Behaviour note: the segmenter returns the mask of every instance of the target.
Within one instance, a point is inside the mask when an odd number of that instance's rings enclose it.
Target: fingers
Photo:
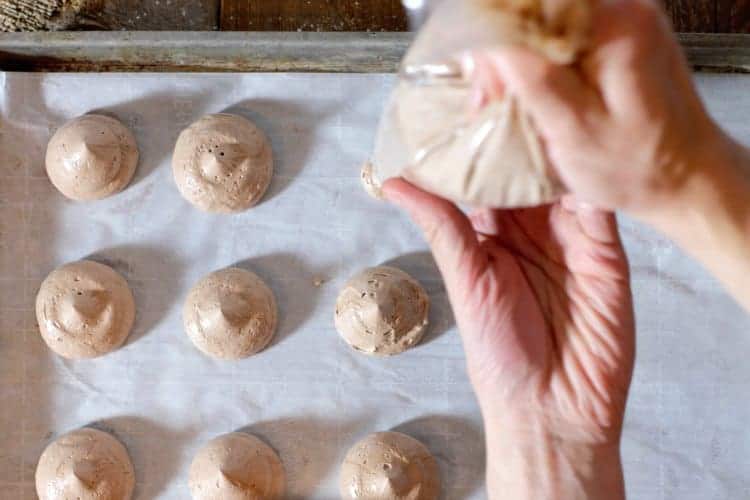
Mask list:
[[[470,113],[478,113],[489,101],[502,99],[505,93],[505,86],[499,76],[493,65],[486,61],[481,61],[479,58],[485,57],[482,55],[468,56],[464,61],[466,66],[465,71],[471,76],[472,86],[469,108]]]
[[[542,55],[528,48],[510,46],[474,53],[469,56],[476,81],[486,82],[484,92],[490,97],[501,87],[519,99],[526,111],[530,113],[537,127],[546,138],[555,137],[577,128],[586,123],[594,123],[610,109],[619,114],[638,109],[638,97],[643,90],[642,77],[669,71],[664,52],[680,52],[663,12],[655,0],[613,0],[599,3],[593,22],[592,49],[585,54],[581,62],[581,69],[552,63]],[[487,76],[490,72],[499,75],[500,85]]]
[[[620,240],[617,221],[614,213],[609,211],[600,209],[589,204],[578,200],[572,195],[566,195],[561,200],[562,209],[574,216],[571,222],[577,225],[579,230],[586,236],[597,243],[610,244],[618,244]],[[545,218],[531,218],[530,215],[536,215],[537,209],[498,210],[494,209],[477,209],[471,213],[470,220],[475,231],[481,235],[495,238],[506,239],[513,236],[508,225],[503,223],[504,217],[512,213],[524,213],[527,220],[537,221],[537,226],[544,226],[538,222]],[[543,209],[539,209],[538,214],[543,214]]]
[[[386,198],[407,212],[423,232],[430,246],[436,262],[441,271],[449,289],[455,290],[467,287],[476,279],[477,273],[481,272],[482,251],[469,219],[453,204],[446,200],[425,192],[402,179],[390,179],[383,184],[383,192]]]
[[[578,200],[573,195],[567,195],[562,198],[561,202],[564,209],[575,213],[581,231],[588,237],[596,242],[610,245],[619,244],[620,240],[617,221],[614,213],[612,212],[600,209],[589,204]]]
[[[481,236],[487,236],[491,237],[498,236],[501,230],[500,223],[498,216],[498,211],[495,209],[483,208],[472,211],[469,218],[474,229]]]
[[[567,265],[573,270],[586,274],[595,275],[601,278],[629,279],[629,266],[627,257],[620,238],[615,213],[597,208],[587,203],[576,200],[573,195],[562,197],[561,204],[561,210],[566,213],[563,217],[569,221],[569,241],[566,256]],[[574,237],[575,233],[582,237]]]
[[[527,112],[531,114],[535,124],[545,137],[554,137],[579,127],[587,114],[602,113],[601,103],[596,93],[576,72],[573,68],[552,63],[542,56],[531,50],[519,47],[504,47],[487,52],[473,54],[474,62],[477,67],[489,65],[498,75],[509,93],[517,97]],[[477,71],[482,75],[482,70]]]
[[[679,48],[664,13],[654,0],[618,0],[602,3],[595,16],[592,36],[594,49],[581,65],[587,77],[599,90],[608,110],[619,116],[627,116],[635,114],[637,119],[649,119],[640,115],[648,111],[643,104],[644,94],[660,88],[659,83],[672,78],[668,54],[672,52],[679,58]]]
[[[624,38],[630,38],[637,44],[645,48],[663,40],[664,35],[674,38],[669,20],[660,2],[653,0],[611,0],[606,2],[601,2],[595,13],[592,25],[591,43],[596,49],[613,41]]]

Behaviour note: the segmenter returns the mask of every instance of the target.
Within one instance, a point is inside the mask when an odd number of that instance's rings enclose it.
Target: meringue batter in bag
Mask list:
[[[469,51],[506,45],[526,45],[559,64],[573,63],[588,43],[594,0],[447,0],[439,5],[417,37],[402,63],[399,80],[381,121],[376,141],[372,170],[375,184],[400,175],[422,188],[456,202],[477,206],[503,208],[538,205],[554,201],[563,194],[564,188],[546,159],[540,139],[533,122],[514,97],[507,95],[491,100],[478,110],[471,107],[472,87],[470,76],[471,68],[461,57]]]

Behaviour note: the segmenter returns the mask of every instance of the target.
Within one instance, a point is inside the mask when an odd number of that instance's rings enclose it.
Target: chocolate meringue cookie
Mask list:
[[[283,498],[285,487],[285,474],[283,466],[277,454],[270,447],[254,436],[242,433],[230,433],[214,439],[204,446],[197,454],[192,463],[189,474],[189,487],[193,500],[277,500]]]
[[[40,500],[130,500],[135,486],[135,476],[134,469],[125,447],[117,440],[107,433],[89,428],[85,428],[71,432],[57,439],[46,448],[39,459],[35,475],[36,491]]]
[[[368,354],[379,355],[393,355],[401,353],[417,344],[423,336],[428,324],[429,298],[422,286],[404,271],[388,266],[380,266],[363,270],[347,282],[337,298],[335,316],[335,325],[340,335],[355,349]]]
[[[65,196],[73,200],[84,201],[101,199],[119,192],[126,187],[133,177],[139,158],[139,151],[133,134],[119,121],[108,116],[93,114],[87,114],[71,120],[58,129],[49,142],[47,147],[45,163],[48,176],[55,187]]]
[[[262,198],[270,183],[273,171],[273,160],[270,142],[264,133],[250,121],[236,115],[222,113],[205,116],[191,125],[181,133],[175,146],[172,161],[174,178],[180,192],[185,199],[203,211],[218,213],[231,213],[243,211],[253,206]]]
[[[42,284],[36,298],[36,316],[42,338],[51,349],[60,356],[71,359],[81,359],[101,356],[119,348],[129,335],[135,319],[135,305],[132,293],[124,278],[108,266],[93,261],[83,260],[64,265],[49,274]]]
[[[183,320],[186,333],[197,348],[207,355],[218,359],[235,360],[247,357],[260,351],[266,347],[274,335],[277,323],[277,308],[273,292],[259,277],[252,272],[237,268],[229,268],[211,273],[198,282],[189,293],[183,309]]]
[[[340,492],[342,500],[436,500],[440,492],[440,481],[437,463],[424,445],[415,439],[397,432],[378,432],[368,436],[354,445],[348,452],[341,467],[340,476]]]

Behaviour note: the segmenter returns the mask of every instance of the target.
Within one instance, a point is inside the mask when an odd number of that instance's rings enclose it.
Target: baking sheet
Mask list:
[[[399,211],[367,198],[359,184],[359,165],[369,155],[379,114],[395,78],[391,75],[263,74],[0,74],[0,417],[0,500],[34,499],[33,474],[42,449],[59,434],[90,424],[113,433],[128,447],[137,473],[136,499],[187,499],[186,474],[193,455],[203,443],[221,433],[245,428],[277,449],[287,469],[289,498],[337,499],[337,468],[349,446],[369,432],[396,428],[422,440],[439,459],[446,499],[484,499],[482,424],[466,375],[460,344],[441,280],[419,233]],[[750,397],[750,320],[705,272],[653,231],[624,219],[622,228],[632,264],[639,333],[637,367],[627,415],[623,449],[629,496],[641,499],[732,499],[750,497]],[[206,112],[233,111],[255,120],[271,137],[276,158],[274,180],[262,205],[233,217],[203,214],[186,203],[174,188],[169,161],[178,132]],[[36,330],[32,301],[43,277],[57,266],[87,256],[109,264],[123,274],[133,288],[138,311],[135,329],[124,348],[104,358],[80,362],[63,361],[48,350]],[[213,361],[198,353],[181,330],[181,305],[189,287],[205,273],[237,263],[255,271],[271,284],[281,309],[276,341],[260,355],[235,363]],[[387,261],[417,276],[433,300],[431,331],[420,347],[393,359],[371,359],[349,349],[337,336],[332,321],[334,299],[341,284],[360,268]],[[51,187],[43,168],[44,148],[51,133],[69,118],[95,110],[113,114],[133,128],[142,153],[135,179],[122,194],[93,204],[72,204]],[[750,76],[704,75],[698,81],[714,115],[739,138],[750,144]]]

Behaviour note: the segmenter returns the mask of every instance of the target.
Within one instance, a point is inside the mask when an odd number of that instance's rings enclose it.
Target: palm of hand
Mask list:
[[[634,322],[626,259],[612,215],[577,207],[571,199],[559,204],[533,209],[476,212],[470,219],[480,242],[478,253],[461,272],[464,283],[449,291],[459,327],[463,334],[471,379],[480,394],[503,412],[523,419],[529,415],[544,415],[546,428],[554,429],[564,437],[593,442],[602,442],[619,436],[634,358]]]

